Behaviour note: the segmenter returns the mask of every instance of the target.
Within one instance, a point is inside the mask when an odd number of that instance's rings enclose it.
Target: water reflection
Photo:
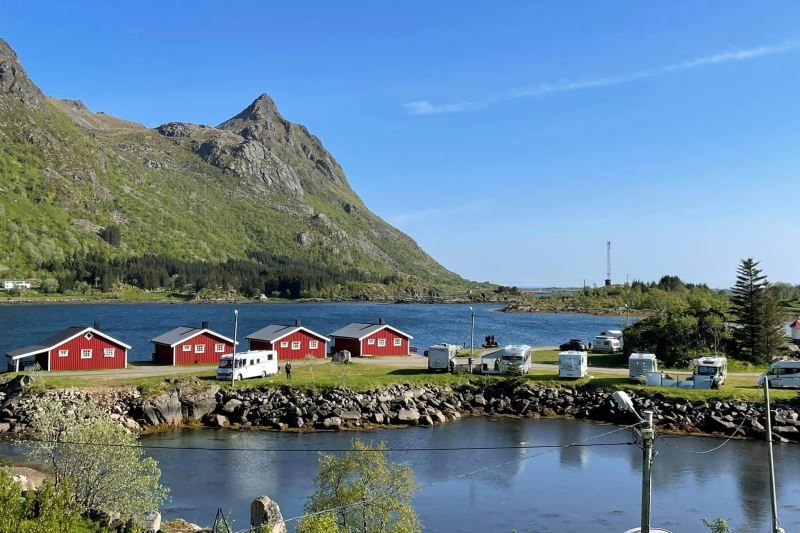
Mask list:
[[[413,501],[427,531],[622,531],[638,523],[641,479],[641,450],[635,446],[604,446],[561,449],[403,452],[392,452],[391,459],[412,465],[420,488]],[[725,517],[738,533],[765,531],[769,522],[768,487],[765,443],[734,441],[710,454],[694,454],[720,444],[719,440],[689,437],[668,439],[663,437],[656,441],[657,454],[653,470],[653,522],[675,531],[702,531],[701,517]],[[217,508],[233,511],[238,525],[246,526],[251,498],[264,494],[275,496],[286,516],[300,515],[307,498],[313,491],[318,461],[317,452],[164,450],[154,449],[148,452],[160,461],[164,482],[172,487],[173,500],[164,511],[165,518],[178,516],[201,523],[210,523]],[[354,436],[372,442],[385,441],[393,448],[449,448],[463,446],[501,446],[549,444],[566,445],[608,432],[615,426],[556,420],[494,420],[476,417],[434,428],[418,428],[357,433],[286,434],[269,432],[239,432],[195,430],[147,436],[143,442],[163,446],[284,449],[347,448]],[[789,531],[800,529],[800,445],[780,445],[775,448],[781,519]],[[631,437],[627,429],[589,443],[625,442]],[[8,444],[0,444],[0,455],[14,453]],[[488,468],[472,475],[464,474]]]

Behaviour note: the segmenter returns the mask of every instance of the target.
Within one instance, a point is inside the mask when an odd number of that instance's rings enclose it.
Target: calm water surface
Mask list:
[[[420,487],[413,502],[427,532],[506,532],[623,531],[638,524],[641,481],[641,450],[633,445],[540,450],[393,452],[390,459],[411,465]],[[690,437],[657,440],[653,484],[653,523],[676,532],[704,531],[700,518],[726,517],[737,533],[769,531],[768,483],[765,444],[758,442],[733,441],[714,453],[699,455],[682,450],[701,451],[717,445],[720,440]],[[262,494],[276,498],[286,518],[300,516],[307,497],[314,493],[313,479],[318,469],[316,452],[168,450],[154,449],[147,451],[160,462],[164,482],[172,488],[172,501],[165,507],[164,517],[180,517],[209,525],[217,508],[232,512],[238,526],[247,527],[250,500]],[[145,445],[283,449],[348,448],[353,436],[399,448],[568,444],[617,429],[613,426],[566,420],[518,420],[475,417],[433,428],[390,429],[356,434],[351,432],[299,434],[268,432],[239,432],[203,429],[153,435],[142,439]],[[775,449],[781,521],[787,532],[800,531],[800,445],[778,445]],[[589,442],[594,443],[628,442],[630,434],[628,429]],[[471,475],[464,474],[496,465],[504,465]]]
[[[128,360],[151,360],[152,347],[148,340],[170,329],[183,325],[200,325],[202,321],[209,321],[212,328],[233,337],[233,309],[240,309],[239,327],[240,339],[268,324],[288,324],[298,317],[307,327],[326,335],[351,322],[375,322],[381,316],[389,323],[413,336],[412,346],[420,347],[420,352],[433,344],[442,342],[470,344],[470,315],[467,305],[449,304],[313,303],[313,304],[60,304],[0,306],[0,330],[10,333],[0,337],[0,354],[35,343],[66,327],[74,325],[90,325],[98,319],[106,332],[133,347]],[[557,345],[571,338],[581,338],[588,341],[605,329],[620,326],[624,318],[603,316],[559,314],[508,314],[500,312],[498,305],[476,305],[476,327],[475,342],[478,347],[486,335],[495,335],[500,344],[523,343],[535,345]]]

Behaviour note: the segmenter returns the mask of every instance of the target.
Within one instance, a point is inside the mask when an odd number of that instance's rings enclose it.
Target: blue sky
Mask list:
[[[271,95],[286,118],[307,125],[339,160],[355,189],[373,211],[403,230],[444,265],[468,278],[514,284],[561,285],[601,282],[605,275],[605,240],[613,241],[613,279],[656,279],[666,273],[724,288],[732,282],[738,258],[756,256],[771,279],[800,283],[800,179],[800,2],[511,2],[293,3],[239,2],[232,6],[209,2],[82,3],[76,6],[31,1],[0,3],[0,35],[12,43],[32,78],[51,96],[82,99],[89,107],[154,126],[174,119],[214,125],[237,113],[263,91]]]

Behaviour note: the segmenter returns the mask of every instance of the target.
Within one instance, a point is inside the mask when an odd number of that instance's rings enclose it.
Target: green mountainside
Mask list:
[[[370,212],[350,186],[341,167],[315,136],[302,126],[285,120],[267,94],[259,97],[241,113],[216,127],[170,122],[154,129],[89,110],[79,101],[47,98],[29,79],[10,46],[0,38],[0,236],[0,277],[55,276],[64,286],[78,282],[129,283],[151,289],[177,278],[201,288],[216,284],[257,293],[279,286],[264,284],[264,279],[302,277],[292,296],[336,296],[351,281],[360,287],[382,286],[390,297],[423,294],[431,290],[460,290],[472,285],[432,260],[412,239]],[[142,274],[142,256],[156,271]],[[311,284],[302,282],[307,276],[317,280]]]

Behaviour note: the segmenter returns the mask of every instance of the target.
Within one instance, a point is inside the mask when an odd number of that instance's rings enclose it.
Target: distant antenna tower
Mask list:
[[[611,241],[607,241],[606,246],[607,244],[607,277],[605,280],[605,286],[611,286]]]

